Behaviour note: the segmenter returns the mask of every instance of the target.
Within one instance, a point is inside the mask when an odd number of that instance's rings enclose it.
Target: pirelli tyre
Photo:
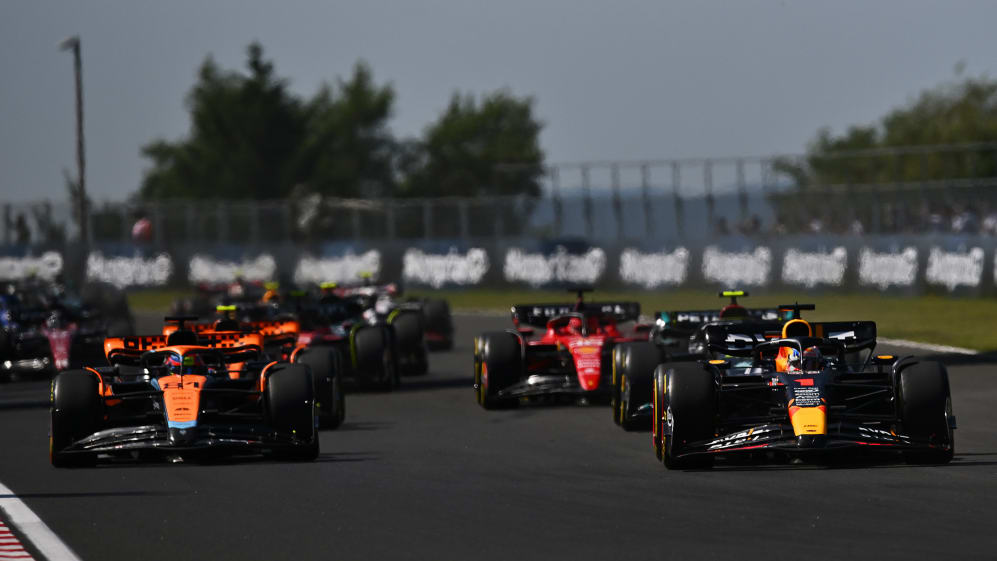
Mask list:
[[[421,312],[414,310],[399,310],[391,314],[389,322],[394,331],[396,346],[399,357],[400,374],[415,376],[428,374],[428,356],[426,344],[424,337],[424,319]]]
[[[635,417],[640,407],[651,402],[652,394],[652,381],[655,369],[661,361],[661,353],[657,346],[650,342],[636,342],[622,344],[617,374],[619,379],[618,386],[619,390],[618,405],[618,424],[626,431],[645,430],[649,428],[647,420]]]
[[[620,381],[619,377],[622,372],[622,368],[621,364],[626,345],[617,345],[612,352],[612,363],[610,393],[610,406],[614,424],[620,425],[620,412],[619,408],[620,402]]]
[[[395,347],[390,330],[386,326],[374,325],[360,327],[354,332],[352,345],[358,378],[361,384],[367,388],[382,391],[392,391],[398,384],[398,374]]]
[[[716,389],[713,374],[697,363],[677,363],[670,365],[660,365],[655,376],[660,379],[661,399],[659,406],[660,421],[656,418],[660,425],[659,433],[662,461],[667,469],[705,469],[712,466],[713,457],[709,455],[683,457],[688,443],[710,439],[715,435]]]
[[[447,301],[440,299],[429,299],[424,302],[423,309],[423,313],[425,320],[425,329],[441,336],[439,339],[427,340],[427,345],[431,351],[449,350],[453,348],[453,326],[451,310]]]
[[[301,364],[281,364],[272,368],[266,378],[265,399],[268,422],[271,427],[284,434],[292,434],[301,443],[293,447],[278,447],[271,451],[270,455],[278,459],[298,461],[309,461],[317,458],[320,450],[319,437],[316,427],[314,389],[311,372],[308,366]]]
[[[499,392],[519,380],[523,370],[522,348],[519,338],[509,332],[490,332],[481,335],[475,339],[474,370],[474,386],[477,402],[486,409],[496,409],[518,405],[518,399],[498,397]]]
[[[898,407],[903,432],[917,441],[930,443],[932,448],[906,451],[903,456],[907,462],[913,464],[942,464],[951,462],[954,454],[954,420],[949,382],[946,368],[940,363],[931,361],[913,363],[901,369],[897,381]]]
[[[320,428],[327,429],[335,429],[341,425],[345,417],[345,397],[342,386],[342,363],[340,355],[337,349],[319,346],[304,349],[298,352],[295,358],[295,363],[307,365],[311,371],[315,390],[316,412]]]
[[[73,443],[94,433],[99,429],[101,416],[101,404],[99,394],[99,384],[95,375],[85,370],[69,370],[61,373],[55,377],[51,384],[50,460],[54,467],[82,467],[91,466],[96,463],[96,454],[81,452],[63,452]]]

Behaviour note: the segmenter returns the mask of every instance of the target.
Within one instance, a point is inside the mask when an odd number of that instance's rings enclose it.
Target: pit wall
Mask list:
[[[398,281],[412,288],[539,288],[583,284],[608,289],[661,290],[671,288],[726,287],[804,290],[878,291],[911,295],[934,292],[970,295],[997,294],[997,239],[990,237],[938,236],[901,236],[827,237],[799,236],[765,240],[732,238],[709,244],[693,242],[660,247],[637,243],[590,244],[572,240],[562,243],[524,239],[476,244],[463,242],[332,243],[305,247],[288,244],[254,247],[234,245],[180,246],[162,249],[124,245],[103,245],[89,250],[7,248],[6,255],[0,257],[0,278],[10,279],[33,275],[50,278],[76,269],[89,280],[100,280],[126,288],[157,287],[183,287],[232,281],[237,275],[249,280],[279,280],[286,283],[348,282],[369,271],[379,280]]]

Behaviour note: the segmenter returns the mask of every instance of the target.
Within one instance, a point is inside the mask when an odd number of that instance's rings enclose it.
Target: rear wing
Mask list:
[[[720,310],[711,310],[673,311],[657,311],[654,315],[655,323],[661,328],[668,328],[688,330],[692,331],[707,323],[721,321]],[[778,308],[745,308],[749,320],[760,321],[780,321],[788,319],[789,313]]]
[[[117,338],[106,338],[104,344],[104,351],[109,363],[137,363],[141,356],[150,351],[157,351],[169,347],[167,335],[150,335],[148,336],[129,336]],[[199,333],[197,344],[188,346],[203,347],[221,350],[224,354],[233,353],[244,353],[249,351],[262,352],[263,344],[263,336],[257,333],[225,332]]]
[[[580,310],[575,303],[565,304],[519,304],[511,307],[512,322],[517,325],[523,324],[535,327],[545,327],[549,320],[568,314],[581,312],[587,314],[609,316],[618,322],[637,321],[640,315],[640,304],[636,302],[622,302],[585,302]]]
[[[741,323],[723,323],[706,326],[706,344],[711,351],[733,356],[750,356],[754,348],[758,344],[781,337],[781,331],[772,328],[777,324],[756,322],[745,322]],[[875,348],[877,333],[875,321],[852,321],[850,322],[811,322],[814,339],[836,342],[842,345],[844,352],[849,353]]]
[[[245,329],[247,333],[256,332],[268,337],[272,336],[281,335],[297,334],[300,330],[300,324],[295,320],[268,320],[266,321],[238,322]],[[215,322],[210,323],[202,323],[188,324],[183,327],[187,330],[190,330],[199,335],[207,333],[215,333]],[[168,324],[163,326],[163,335],[167,336],[179,330],[178,326],[174,324]]]

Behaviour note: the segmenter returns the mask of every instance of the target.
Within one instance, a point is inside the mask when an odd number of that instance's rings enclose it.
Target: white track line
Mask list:
[[[907,340],[878,337],[876,342],[899,347],[918,349],[932,352],[969,355],[976,355],[980,353],[972,349],[943,345],[938,345]]]
[[[49,561],[80,561],[80,559],[38,516],[6,486],[0,482],[0,508],[6,515],[11,524]],[[9,552],[0,551],[0,560],[7,559],[31,559],[31,557],[15,557],[13,551]],[[3,534],[8,537],[13,534]]]

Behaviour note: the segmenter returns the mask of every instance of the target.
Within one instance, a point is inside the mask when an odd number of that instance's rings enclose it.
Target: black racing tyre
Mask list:
[[[423,314],[425,321],[425,330],[444,336],[441,341],[427,341],[431,350],[450,350],[453,346],[453,329],[452,316],[449,304],[446,300],[438,299],[427,299],[423,306]]]
[[[612,364],[610,394],[610,404],[612,416],[614,424],[619,425],[621,416],[619,407],[620,403],[620,376],[622,369],[623,354],[629,348],[626,344],[614,346],[612,353]]]
[[[949,423],[949,418],[953,415],[949,382],[946,368],[940,362],[926,361],[910,365],[900,371],[897,382],[897,388],[899,399],[899,413],[903,432],[916,440],[928,441],[936,448],[906,451],[904,455],[906,462],[914,464],[942,464],[951,462],[954,454],[954,433]]]
[[[293,448],[276,448],[271,455],[280,459],[309,461],[317,458],[319,453],[319,438],[316,430],[314,390],[310,369],[305,364],[283,364],[273,367],[266,379],[266,404],[269,423],[276,430],[294,435],[301,443]]]
[[[403,373],[409,376],[422,376],[428,374],[429,368],[428,352],[426,346],[424,344],[406,357],[406,367]]]
[[[646,420],[637,419],[633,418],[640,407],[651,402],[652,398],[652,381],[655,368],[662,362],[660,352],[656,345],[650,342],[625,343],[626,351],[622,354],[619,369],[619,424],[626,431],[645,430],[649,427]]]
[[[359,378],[365,386],[382,391],[391,391],[397,384],[398,376],[396,359],[390,334],[387,329],[377,326],[363,326],[356,331],[353,342]]]
[[[663,446],[664,442],[663,438],[665,426],[667,419],[665,415],[665,399],[666,377],[665,373],[666,369],[666,365],[659,365],[654,372],[652,382],[652,444],[658,461],[663,461]]]
[[[663,398],[664,410],[662,414],[664,421],[671,429],[671,435],[666,435],[662,431],[662,459],[667,469],[685,469],[708,468],[712,465],[713,456],[707,455],[688,457],[679,457],[685,452],[684,447],[687,443],[710,439],[715,435],[714,430],[716,406],[716,389],[713,375],[704,369],[702,365],[694,363],[676,363],[672,365],[661,365],[658,370],[663,370]]]
[[[390,324],[395,332],[395,339],[399,353],[404,354],[412,353],[424,347],[424,324],[422,314],[413,310],[399,310],[390,322]]]
[[[319,346],[307,348],[299,351],[295,357],[295,363],[307,365],[310,369],[314,385],[315,406],[320,428],[336,428],[341,424],[344,414],[342,388],[340,377],[340,369],[336,367],[338,360],[338,352],[334,349]]]
[[[13,347],[11,343],[11,333],[5,329],[0,329],[0,360],[6,360],[11,358],[12,356]]]
[[[50,461],[54,467],[83,467],[95,465],[96,461],[96,453],[63,453],[65,449],[73,443],[94,433],[100,428],[101,406],[98,381],[95,375],[85,370],[67,370],[56,376],[52,383],[50,439]]]
[[[518,380],[523,372],[522,350],[520,340],[513,334],[506,332],[488,332],[475,339],[475,386],[477,402],[486,409],[494,409],[518,405],[518,399],[500,398],[498,393]]]

